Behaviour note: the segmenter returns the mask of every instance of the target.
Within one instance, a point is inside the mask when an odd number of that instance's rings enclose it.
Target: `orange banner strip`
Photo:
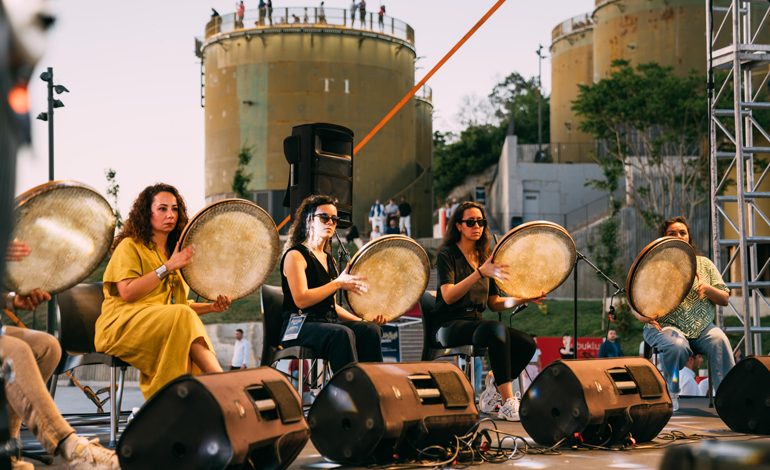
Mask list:
[[[353,155],[355,156],[381,129],[415,94],[448,60],[499,8],[506,0],[498,0],[484,15],[452,48],[391,110],[384,117],[354,148]]]
[[[290,221],[291,217],[292,216],[288,215],[277,225],[277,231],[279,231]]]

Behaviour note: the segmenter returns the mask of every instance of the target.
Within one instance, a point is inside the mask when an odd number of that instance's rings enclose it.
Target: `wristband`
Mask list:
[[[480,268],[477,268],[476,270],[478,273],[481,279],[484,279],[485,277],[481,271],[480,272]]]
[[[10,292],[5,296],[6,306],[5,304],[6,309],[11,311],[15,311],[15,308],[14,301],[17,295],[15,292]]]
[[[156,269],[155,268],[155,273],[157,276],[159,280],[161,280],[168,275],[168,268],[164,265],[166,264],[162,264],[161,266]]]

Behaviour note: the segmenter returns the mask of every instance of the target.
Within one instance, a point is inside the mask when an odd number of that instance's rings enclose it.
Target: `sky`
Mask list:
[[[54,67],[54,80],[71,91],[58,97],[66,106],[55,111],[55,178],[78,180],[106,194],[105,169],[115,169],[120,187],[119,208],[125,217],[134,198],[145,186],[162,181],[177,186],[186,200],[190,217],[204,206],[204,115],[200,103],[200,62],[194,54],[194,38],[202,35],[212,6],[222,14],[234,12],[235,0],[181,0],[114,2],[87,0],[50,0],[59,18],[50,35],[48,47],[30,84],[31,117],[47,108],[45,83],[36,77],[47,67]],[[433,90],[434,130],[459,130],[458,114],[468,97],[479,99],[489,94],[495,84],[514,71],[528,77],[538,74],[537,47],[541,43],[547,56],[542,63],[542,82],[546,94],[550,94],[550,60],[548,56],[552,29],[563,20],[591,11],[595,0],[507,0],[477,33],[428,81]],[[416,80],[421,79],[479,19],[494,4],[494,0],[386,0],[387,14],[411,25],[415,31],[418,58]],[[33,120],[33,151],[20,157],[16,188],[17,194],[48,180],[47,123]],[[274,7],[315,6],[320,2],[274,0]],[[326,0],[326,8],[349,8],[350,0]],[[248,10],[256,8],[259,0],[244,0]],[[370,0],[367,9],[375,11],[380,3]]]

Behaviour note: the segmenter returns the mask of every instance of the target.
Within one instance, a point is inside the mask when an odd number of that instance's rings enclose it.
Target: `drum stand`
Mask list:
[[[619,286],[614,280],[609,277],[589,259],[584,255],[576,250],[576,259],[573,268],[573,279],[574,283],[573,296],[573,358],[577,360],[578,348],[578,269],[578,265],[581,260],[585,261],[595,272],[601,276],[617,290],[611,296],[612,300],[617,295],[625,291],[625,289]],[[614,308],[611,301],[609,309],[609,315],[614,317]]]

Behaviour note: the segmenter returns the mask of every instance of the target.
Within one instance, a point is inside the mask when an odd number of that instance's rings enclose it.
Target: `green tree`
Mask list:
[[[232,189],[236,196],[237,197],[245,199],[251,199],[251,194],[248,188],[251,178],[248,167],[252,159],[252,148],[245,146],[239,151],[238,158],[238,165],[232,180]]]
[[[600,144],[600,151],[596,161],[605,169],[609,166],[622,168],[626,183],[627,203],[634,206],[649,227],[656,227],[665,216],[681,212],[691,218],[696,208],[708,199],[708,156],[700,151],[708,131],[708,117],[705,80],[694,74],[684,77],[675,76],[672,68],[652,63],[631,67],[627,60],[614,61],[611,76],[590,85],[580,85],[579,97],[573,102],[573,109],[582,120],[580,129],[593,135]]]
[[[434,132],[434,167],[435,181],[434,188],[437,196],[442,198],[469,175],[478,174],[498,161],[507,130],[512,122],[519,143],[537,143],[537,96],[539,92],[536,78],[524,79],[519,73],[513,73],[496,85],[487,97],[487,104],[467,97],[463,113],[459,120],[466,126],[459,134]],[[548,141],[548,97],[544,97],[542,102],[543,120],[542,125],[544,142]]]
[[[116,220],[116,229],[120,230],[123,225],[122,216],[118,207],[118,200],[120,187],[116,179],[116,170],[109,168],[105,170],[105,174],[107,181],[107,187],[106,191],[112,202],[113,210]]]

